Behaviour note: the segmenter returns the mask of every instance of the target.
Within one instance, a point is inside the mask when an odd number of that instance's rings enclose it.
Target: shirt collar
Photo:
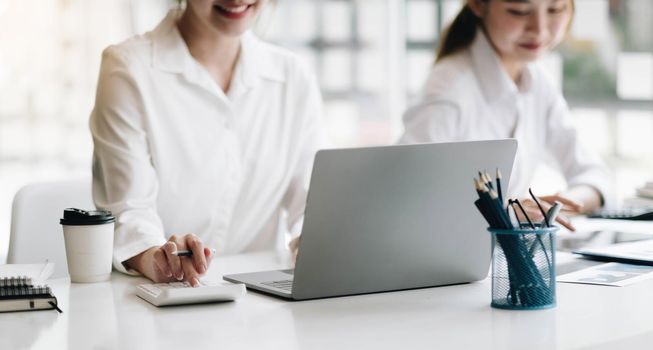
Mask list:
[[[519,84],[515,84],[509,76],[501,64],[500,60],[483,31],[479,28],[475,37],[474,41],[470,47],[471,56],[476,74],[479,79],[483,93],[487,101],[495,101],[505,97],[516,97],[519,93],[529,93],[532,83],[532,74],[530,65],[527,65],[522,74]]]
[[[188,72],[194,65],[194,60],[191,55],[177,28],[176,23],[182,12],[178,10],[171,10],[164,19],[152,32],[148,33],[152,40],[152,63],[154,68],[173,73],[181,73]]]
[[[190,80],[197,80],[199,64],[192,56],[175,23],[181,15],[181,10],[171,10],[160,24],[149,34],[152,39],[152,64],[154,68],[168,72],[182,74]],[[262,79],[266,79],[283,82],[286,78],[284,68],[280,63],[275,61],[266,46],[252,32],[246,32],[241,38],[241,50],[233,80],[239,79],[246,88],[253,88],[259,85]]]
[[[270,80],[280,82],[285,82],[286,76],[284,67],[280,62],[276,60],[269,50],[266,43],[260,41],[250,30],[242,35],[241,40],[241,49],[240,56],[236,72],[236,76],[240,76],[244,84],[250,88],[256,87],[263,80]]]

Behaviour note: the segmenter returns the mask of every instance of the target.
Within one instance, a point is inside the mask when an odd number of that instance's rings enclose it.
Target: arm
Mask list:
[[[98,86],[95,106],[90,119],[90,127],[94,143],[93,162],[93,198],[98,208],[111,210],[117,218],[115,227],[113,265],[117,270],[127,273],[139,272],[156,282],[184,278],[190,280],[199,275],[197,267],[207,266],[202,242],[193,237],[175,238],[166,243],[162,221],[155,210],[159,184],[157,175],[151,161],[145,117],[144,105],[136,74],[130,70],[130,61],[116,48],[110,48],[104,51]],[[195,268],[186,257],[182,260],[170,254],[178,249],[186,249],[187,245],[194,250]]]
[[[397,143],[403,144],[433,142],[443,142],[455,140],[460,133],[460,109],[456,104],[433,97],[425,96],[420,102],[406,111],[403,116],[404,132]]]
[[[571,231],[576,230],[566,214],[585,214],[596,210],[605,204],[610,199],[610,177],[607,169],[598,156],[586,148],[580,143],[576,130],[571,121],[568,108],[562,96],[556,93],[552,98],[553,100],[544,127],[546,131],[546,148],[556,160],[568,183],[568,187],[563,193],[538,197],[544,211],[548,211],[555,201],[563,203],[563,213],[557,217],[556,221]],[[521,199],[531,219],[541,221],[543,217],[540,210],[531,198]]]
[[[294,169],[291,182],[284,196],[282,204],[288,213],[288,226],[292,239],[289,248],[295,256],[299,245],[299,237],[302,228],[310,175],[315,154],[318,150],[327,146],[327,139],[323,125],[322,106],[322,99],[318,84],[312,75],[308,74],[305,67],[297,79],[298,85],[302,87],[297,90],[299,94],[294,98],[297,102],[296,109],[298,116],[297,120],[301,120],[297,149],[301,150]]]
[[[601,207],[611,200],[611,179],[607,168],[598,155],[588,149],[580,142],[577,132],[570,119],[569,110],[562,96],[558,95],[549,114],[547,122],[547,147],[558,162],[560,168],[568,182],[568,189],[559,196],[576,202],[580,205],[576,208],[565,206],[572,211],[585,214],[593,211]]]
[[[582,203],[582,207],[577,212],[585,214],[595,211],[603,206],[603,196],[597,188],[587,185],[576,185],[568,189],[563,193],[564,197],[578,203]]]

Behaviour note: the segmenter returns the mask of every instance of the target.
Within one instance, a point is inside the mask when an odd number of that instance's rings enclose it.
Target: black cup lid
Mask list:
[[[115,218],[110,211],[96,210],[88,211],[80,209],[72,208],[66,208],[64,211],[63,218],[59,220],[61,225],[97,225],[115,222]]]

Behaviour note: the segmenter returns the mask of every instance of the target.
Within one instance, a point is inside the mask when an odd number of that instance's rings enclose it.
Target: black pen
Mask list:
[[[518,199],[514,199],[516,200],[513,200],[513,204],[517,204],[521,211],[527,221],[529,225],[532,229],[535,229],[535,227],[533,223],[526,212],[521,204]]]
[[[548,227],[552,226],[551,225],[546,213],[545,212],[539,201],[532,191],[530,187],[529,190],[529,192],[531,196],[537,205],[544,219],[542,223],[546,225]]]
[[[193,256],[193,254],[192,250],[180,250],[171,254],[180,257],[189,257]],[[215,249],[211,249],[212,254],[216,254],[216,250]]]

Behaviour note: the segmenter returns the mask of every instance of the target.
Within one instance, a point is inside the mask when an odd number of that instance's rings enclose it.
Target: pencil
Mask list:
[[[489,196],[487,187],[484,185],[482,180],[476,180],[475,178],[476,187],[479,198],[475,203],[477,207],[488,223],[491,227],[496,228],[500,228],[501,224],[498,219],[496,215],[493,215],[493,211],[491,203],[491,200]]]
[[[503,204],[503,197],[501,183],[501,179],[502,177],[499,168],[497,168],[496,171],[496,184],[498,196],[502,204]]]
[[[490,175],[489,177],[489,173],[486,171],[485,170],[483,177],[484,175],[484,180],[486,185],[487,185],[490,190],[494,189],[494,187]]]
[[[495,208],[496,213],[499,218],[504,229],[512,229],[513,227],[509,217],[503,209],[502,203],[499,200],[497,193],[493,190],[489,190],[489,195],[492,201]]]

